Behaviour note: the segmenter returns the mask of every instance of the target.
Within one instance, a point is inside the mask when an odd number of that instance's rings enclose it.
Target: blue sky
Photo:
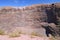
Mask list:
[[[0,6],[26,6],[34,4],[44,4],[53,3],[57,3],[58,2],[59,4],[60,0],[0,0]]]

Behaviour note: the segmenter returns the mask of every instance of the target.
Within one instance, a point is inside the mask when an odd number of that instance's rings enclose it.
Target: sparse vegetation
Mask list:
[[[34,38],[32,37],[37,36],[41,37],[43,36],[35,32],[32,32],[31,34],[31,38]]]
[[[19,37],[21,33],[22,35],[22,32],[20,31],[15,31],[11,33],[10,32],[9,37]]]
[[[32,32],[31,35],[35,36],[39,36],[38,35],[36,32]]]
[[[4,35],[6,33],[4,31],[0,29],[0,35]]]
[[[31,36],[37,36],[41,37],[43,36],[35,32],[33,32],[32,31]]]
[[[12,33],[8,36],[11,37],[18,37],[20,35],[17,33]]]

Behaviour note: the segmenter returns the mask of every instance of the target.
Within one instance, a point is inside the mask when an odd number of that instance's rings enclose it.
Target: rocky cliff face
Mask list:
[[[19,8],[7,7],[2,8],[0,11],[0,26],[5,27],[5,26],[8,27],[36,27],[34,26],[39,27],[40,27],[40,22],[42,22],[46,21],[47,16],[46,15],[44,8],[44,5],[42,9],[41,6],[42,5],[36,5],[38,6],[33,5],[33,6],[26,7],[21,9]]]
[[[35,5],[24,7],[17,7],[19,8],[13,7],[1,7],[0,10],[0,30],[1,28],[7,30],[11,30],[12,28],[19,27],[26,27],[39,28],[41,27],[40,23],[43,22],[53,23],[58,24],[58,22],[60,19],[60,14],[59,16],[60,12],[60,6],[57,4],[38,4],[40,5]]]

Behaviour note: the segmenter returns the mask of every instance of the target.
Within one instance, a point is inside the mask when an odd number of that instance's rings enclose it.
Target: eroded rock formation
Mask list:
[[[59,13],[60,15],[60,6],[57,4],[51,4],[53,5],[49,4],[40,4],[38,5],[34,5],[21,8],[23,7],[21,7],[15,8],[17,7],[1,7],[0,10],[0,29],[9,30],[10,32],[10,30],[15,28],[16,27],[27,27],[30,28],[28,27],[35,28],[40,28],[41,27],[40,23],[44,22],[51,23],[59,24],[60,17]]]

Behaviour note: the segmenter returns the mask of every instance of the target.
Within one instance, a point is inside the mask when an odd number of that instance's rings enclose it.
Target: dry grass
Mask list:
[[[37,36],[39,35],[35,32],[32,32],[31,35],[33,36]]]
[[[5,32],[4,31],[0,29],[0,35],[5,35]]]
[[[17,33],[13,33],[9,34],[9,37],[17,37],[21,36]]]
[[[20,31],[15,31],[11,33],[10,32],[9,37],[19,37],[21,33],[22,35],[22,32]]]
[[[34,38],[34,36],[42,37],[43,36],[35,32],[32,32],[31,34],[31,38]]]

